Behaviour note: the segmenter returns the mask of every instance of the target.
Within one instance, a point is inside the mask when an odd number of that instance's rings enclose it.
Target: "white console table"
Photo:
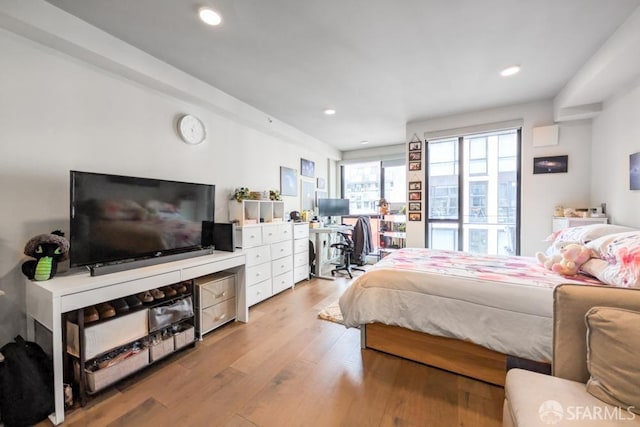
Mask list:
[[[215,252],[214,254],[202,256],[93,277],[87,272],[59,276],[47,281],[34,282],[28,281],[26,287],[27,338],[34,341],[36,321],[52,333],[52,349],[54,376],[55,412],[48,417],[56,426],[64,421],[63,361],[64,352],[62,315],[74,310],[183,281],[230,269],[236,270],[237,274],[236,295],[237,321],[248,322],[248,310],[246,298],[245,275],[245,255],[243,251],[234,252]]]

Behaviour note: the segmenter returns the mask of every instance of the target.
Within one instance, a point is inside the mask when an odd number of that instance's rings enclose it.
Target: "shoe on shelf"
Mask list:
[[[100,319],[104,319],[108,318],[113,317],[116,315],[116,310],[110,304],[105,302],[106,303],[101,303],[96,305],[96,308],[99,314]]]
[[[164,287],[160,288],[160,292],[161,291],[164,293],[165,297],[170,298],[175,297],[178,293],[175,289],[169,286]]]
[[[149,291],[152,297],[156,300],[160,300],[165,298],[165,295],[161,290],[157,289],[152,289]]]
[[[141,306],[142,302],[138,297],[134,295],[131,295],[124,298],[130,309],[135,309]]]
[[[98,312],[94,306],[88,306],[90,307],[86,307],[83,309],[84,315],[84,322],[87,323],[93,322],[99,320],[99,316]]]
[[[154,297],[152,295],[150,291],[146,291],[137,295],[137,296],[139,300],[145,303],[151,303],[154,301]]]
[[[119,298],[109,302],[110,305],[115,309],[117,314],[123,314],[129,311],[130,308],[127,302],[123,298]]]
[[[172,288],[175,289],[178,294],[182,294],[187,292],[187,288],[185,283],[184,282],[180,282],[182,283],[179,283],[171,285]]]

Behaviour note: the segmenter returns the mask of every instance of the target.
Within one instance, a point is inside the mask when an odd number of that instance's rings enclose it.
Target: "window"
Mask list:
[[[383,197],[391,204],[404,205],[406,201],[407,190],[406,175],[406,163],[402,160],[381,161],[354,163],[342,165],[342,198],[350,199],[350,215],[369,215],[378,213],[378,202]]]
[[[519,167],[520,129],[506,129],[498,131],[427,140],[427,152],[425,172],[427,195],[426,241],[430,248],[463,250],[491,254],[517,254],[519,246],[518,236],[519,228],[518,208],[519,198]]]

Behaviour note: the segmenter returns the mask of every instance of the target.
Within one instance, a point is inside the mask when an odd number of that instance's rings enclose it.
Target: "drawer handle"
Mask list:
[[[251,235],[250,238],[252,239],[256,237],[255,235]]]
[[[217,298],[220,298],[226,296],[226,291],[223,291],[223,292],[219,294],[215,294],[216,299]]]
[[[255,293],[258,295],[260,295],[262,292],[260,290]]]
[[[268,236],[272,236],[273,234],[272,233],[268,233]]]
[[[285,268],[285,265],[281,265],[281,268]]]
[[[259,277],[261,275],[258,271],[256,274],[256,277]]]
[[[284,248],[282,248],[281,247],[280,252],[284,252]]]
[[[262,255],[258,254],[254,257],[259,258],[261,258],[261,256]]]
[[[226,313],[223,313],[223,314],[215,318],[215,321],[221,320],[225,318],[226,318]]]

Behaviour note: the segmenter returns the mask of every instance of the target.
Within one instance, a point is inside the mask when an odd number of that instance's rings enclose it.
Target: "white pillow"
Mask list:
[[[582,265],[581,270],[597,278],[604,283],[614,286],[625,287],[640,287],[640,231],[632,231],[604,236],[587,243],[586,246],[591,249],[595,257],[591,259]]]
[[[551,246],[544,252],[548,256],[559,254],[563,247],[569,244],[574,243],[584,245],[603,236],[625,232],[638,231],[630,227],[608,224],[591,224],[586,226],[571,227],[560,230],[553,233],[544,240],[552,242]]]

